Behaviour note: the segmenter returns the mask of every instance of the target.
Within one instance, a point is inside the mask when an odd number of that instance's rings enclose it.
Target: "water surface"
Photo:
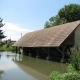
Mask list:
[[[25,56],[9,52],[0,52],[0,70],[3,70],[4,72],[4,73],[0,75],[0,80],[49,80],[49,76],[52,71],[60,71],[58,72],[62,73],[66,72],[66,68],[65,64],[61,63],[53,62],[54,61],[43,60],[38,58],[28,57],[30,56]]]

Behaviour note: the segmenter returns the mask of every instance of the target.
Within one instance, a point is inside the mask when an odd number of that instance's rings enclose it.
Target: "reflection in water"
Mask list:
[[[65,64],[54,62],[46,60],[38,59],[39,58],[34,58],[26,56],[25,56],[18,54],[8,53],[10,52],[7,53],[5,52],[1,54],[0,67],[0,69],[4,70],[7,74],[9,74],[7,77],[12,74],[13,79],[10,80],[35,80],[37,79],[40,80],[49,80],[49,77],[48,77],[51,72],[54,71],[60,71],[58,72],[62,73],[66,72],[66,68]],[[17,75],[14,76],[18,75],[22,75],[20,77],[25,79],[20,79],[16,78],[14,79],[13,74],[13,73]],[[28,76],[24,77],[25,73],[24,75],[25,72]],[[10,71],[10,74],[5,71],[9,71],[8,72]],[[8,80],[9,80],[11,79],[9,78]],[[4,67],[5,66],[7,67]],[[31,77],[32,76],[34,77]]]
[[[12,59],[15,61],[22,61],[23,57],[23,55],[21,54],[16,54],[14,58]]]
[[[17,56],[17,60],[15,56],[15,62],[17,62],[26,66],[28,66],[28,67],[33,69],[48,76],[49,76],[49,74],[53,71],[60,71],[58,72],[62,73],[66,72],[66,65],[62,63],[52,62],[53,61],[44,60],[36,58],[34,58],[26,56],[19,56],[18,58]]]
[[[1,56],[0,54],[0,58],[1,60]]]
[[[4,70],[0,70],[0,78],[1,76],[4,72]]]
[[[4,71],[1,71],[1,75],[0,80],[36,80],[36,78],[35,78],[27,73],[26,73],[18,66],[11,60],[15,58],[14,57],[17,55],[12,53],[6,52],[0,52],[1,57],[0,62],[0,70],[2,70]],[[8,55],[8,56],[7,57],[7,55]],[[6,74],[3,74],[4,73]]]
[[[20,56],[16,56],[14,60],[14,62],[26,72],[27,72],[31,75],[33,75],[33,76],[41,80],[42,80],[42,79],[40,79],[42,76],[43,79],[43,80],[44,80],[45,77],[45,80],[49,79],[48,78],[48,77],[52,71],[59,71],[61,73],[65,73],[66,71],[66,65],[62,63],[52,62],[53,61],[44,60],[37,58],[30,57],[26,56],[18,55]],[[24,66],[23,67],[23,65],[24,65]]]

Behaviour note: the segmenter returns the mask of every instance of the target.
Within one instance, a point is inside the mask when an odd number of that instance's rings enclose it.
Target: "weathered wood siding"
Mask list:
[[[74,33],[73,31],[69,36],[64,42],[64,45],[74,45],[75,44]]]
[[[80,45],[80,25],[76,28],[75,33],[75,47],[77,47],[77,49]]]

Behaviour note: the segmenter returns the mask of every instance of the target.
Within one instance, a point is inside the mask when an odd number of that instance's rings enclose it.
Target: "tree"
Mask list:
[[[44,26],[46,26],[43,28],[47,28],[58,25],[60,23],[60,19],[59,15],[58,15],[51,17],[48,22],[47,20],[46,22]]]
[[[44,28],[54,27],[53,26],[60,25],[60,24],[63,24],[69,22],[75,21],[80,19],[80,5],[77,4],[69,4],[69,5],[66,5],[64,7],[60,9],[57,15],[50,18],[49,21],[47,21],[47,23],[45,23]],[[47,24],[48,23],[48,25]],[[47,27],[48,26],[48,27]]]
[[[58,13],[58,14],[60,17],[60,19],[65,18],[67,22],[70,22],[75,21],[80,19],[80,5],[76,4],[71,4],[69,5],[65,5],[64,8],[60,9]]]
[[[2,39],[6,37],[6,35],[5,37],[3,33],[5,33],[0,29],[0,39]],[[4,20],[0,18],[0,28],[3,27],[5,25],[1,22]]]
[[[46,26],[43,28],[49,28],[51,26],[49,22],[47,20],[44,26]]]

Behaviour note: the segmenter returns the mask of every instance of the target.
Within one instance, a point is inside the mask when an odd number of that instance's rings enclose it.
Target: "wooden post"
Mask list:
[[[60,62],[63,62],[61,63],[65,62],[64,55],[65,57],[65,48],[66,47],[62,46],[62,58]]]
[[[37,54],[36,58],[37,58],[41,57],[39,56],[38,47],[37,50]]]
[[[22,54],[24,54],[24,51],[22,46]]]
[[[49,47],[48,50],[48,56],[46,58],[48,61],[50,58]]]
[[[20,53],[23,54],[23,48],[24,47],[20,48]]]
[[[29,47],[29,54],[30,58],[32,55]]]

